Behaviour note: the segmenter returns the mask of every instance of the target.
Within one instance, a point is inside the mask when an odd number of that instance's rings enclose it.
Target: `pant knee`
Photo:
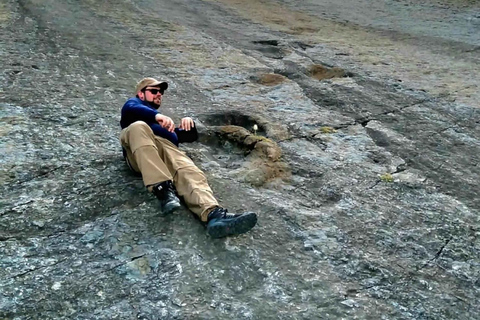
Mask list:
[[[134,153],[136,149],[145,146],[151,146],[155,147],[155,137],[152,130],[146,122],[142,121],[136,121],[128,126],[122,134],[121,139],[122,147],[130,149]]]
[[[137,121],[130,124],[128,128],[130,132],[136,132],[134,133],[141,132],[146,132],[151,133],[153,132],[149,125],[146,122],[142,121]]]

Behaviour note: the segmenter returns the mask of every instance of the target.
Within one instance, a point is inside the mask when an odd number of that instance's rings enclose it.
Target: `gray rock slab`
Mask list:
[[[478,67],[478,6],[471,2],[373,1],[367,9],[361,2],[305,1],[122,1],[25,0],[4,2],[0,6],[0,123],[0,198],[0,319],[477,319],[480,309],[477,302],[480,288],[479,156]],[[232,211],[257,211],[259,224],[246,235],[220,240],[209,239],[202,224],[184,207],[171,216],[160,216],[157,200],[145,190],[142,180],[131,173],[123,162],[119,140],[119,113],[123,102],[133,94],[134,83],[145,76],[165,77],[170,83],[162,108],[177,121],[185,115],[197,119],[201,140],[181,147],[205,172],[220,203]],[[249,159],[246,147],[219,137],[212,128],[223,125],[259,126],[259,134],[277,143],[290,174],[255,188],[238,171]],[[344,76],[318,81],[309,74],[312,64],[345,70]],[[277,84],[259,83],[265,74],[277,74]]]

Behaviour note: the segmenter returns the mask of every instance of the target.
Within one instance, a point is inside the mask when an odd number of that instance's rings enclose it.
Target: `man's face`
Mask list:
[[[161,104],[163,94],[163,90],[162,90],[158,87],[146,87],[143,91],[144,96],[142,100],[153,103],[156,105],[160,106]]]

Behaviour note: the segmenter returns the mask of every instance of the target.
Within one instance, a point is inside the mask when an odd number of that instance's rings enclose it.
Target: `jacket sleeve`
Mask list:
[[[167,139],[177,146],[178,148],[179,140],[176,133],[177,132],[170,132],[157,123],[153,124],[149,124],[149,125],[156,136],[158,136]]]
[[[128,122],[132,123],[136,121],[144,121],[147,123],[151,123],[155,122],[155,116],[159,112],[155,110],[135,101],[135,99],[129,99],[124,105],[122,109],[122,117],[131,120]]]

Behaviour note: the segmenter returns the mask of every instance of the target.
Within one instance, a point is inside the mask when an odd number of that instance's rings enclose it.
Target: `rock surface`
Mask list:
[[[6,0],[0,3],[0,79],[1,194],[0,221],[0,319],[479,319],[480,286],[479,156],[480,152],[480,10],[478,2],[465,0],[387,1],[187,0]],[[196,118],[202,138],[197,142],[181,146],[206,173],[221,204],[233,211],[252,210],[259,214],[258,227],[243,236],[218,240],[209,239],[202,224],[186,209],[168,217],[158,216],[158,203],[124,164],[119,145],[119,110],[126,99],[133,95],[134,83],[146,75],[169,80],[163,109],[177,121],[186,115]]]

